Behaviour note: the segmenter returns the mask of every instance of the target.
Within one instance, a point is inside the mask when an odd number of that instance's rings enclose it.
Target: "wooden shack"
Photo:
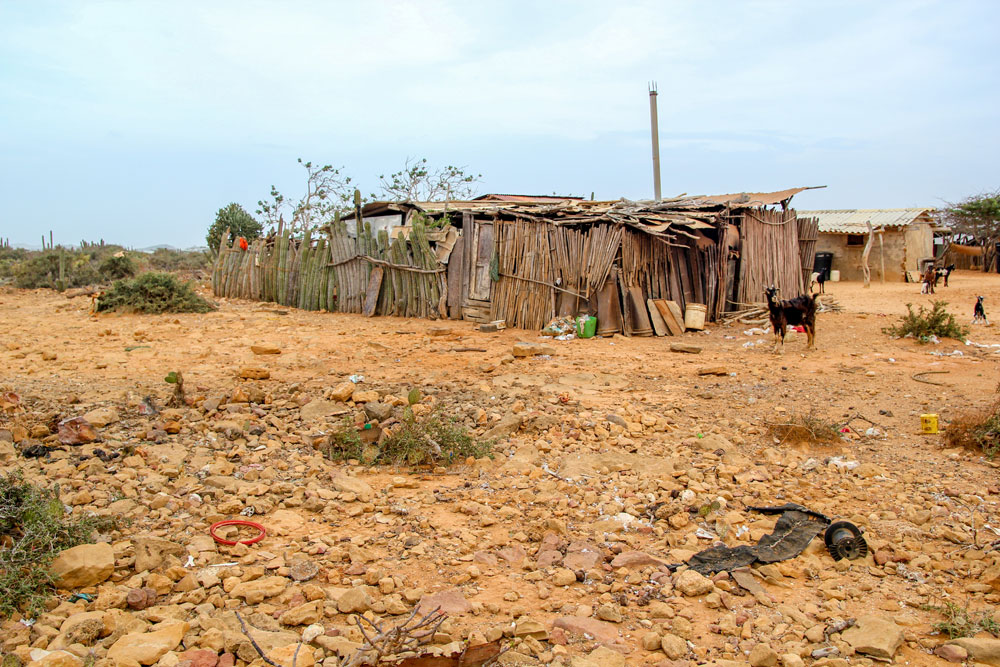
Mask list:
[[[688,304],[704,304],[708,321],[742,304],[761,302],[764,287],[774,284],[791,296],[802,291],[805,272],[812,267],[811,248],[794,211],[788,207],[792,196],[805,188],[777,192],[677,198],[654,201],[587,201],[574,198],[489,195],[470,201],[432,202],[372,202],[344,216],[317,238],[288,239],[286,234],[257,242],[247,251],[223,247],[212,280],[217,295],[272,300],[288,299],[301,307],[371,314],[461,319],[484,322],[503,319],[509,327],[539,329],[558,315],[596,314],[600,334],[652,335],[649,300],[673,300],[683,312]],[[248,280],[232,276],[247,271],[259,276]],[[292,280],[293,287],[279,287],[282,281]],[[328,256],[324,267],[318,247]]]

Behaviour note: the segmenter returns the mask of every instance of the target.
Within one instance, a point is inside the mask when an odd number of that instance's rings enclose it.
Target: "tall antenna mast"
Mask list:
[[[652,152],[654,195],[654,199],[658,202],[661,198],[660,170],[659,159],[658,126],[657,107],[657,89],[656,82],[652,81],[649,85],[650,115],[651,123]]]

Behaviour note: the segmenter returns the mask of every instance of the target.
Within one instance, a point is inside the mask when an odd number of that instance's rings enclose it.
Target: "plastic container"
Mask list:
[[[686,307],[684,320],[685,328],[689,330],[703,330],[706,318],[707,306],[703,304],[689,303]]]
[[[576,322],[577,326],[577,336],[580,338],[590,338],[595,336],[597,327],[597,318],[587,315],[589,316],[584,316],[578,317]]]
[[[840,280],[840,271],[838,270],[831,270],[830,273],[830,281],[833,282],[839,282]]]
[[[929,413],[920,415],[921,427],[922,434],[938,434],[938,414]]]

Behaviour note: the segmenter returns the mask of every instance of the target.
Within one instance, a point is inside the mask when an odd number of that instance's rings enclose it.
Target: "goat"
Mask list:
[[[984,301],[984,296],[977,296],[977,300],[974,309],[974,316],[971,324],[984,324],[989,326],[989,322],[986,316],[983,303]]]
[[[810,286],[810,291],[814,285],[818,285],[819,288],[818,293],[825,293],[826,271],[821,271],[812,273],[811,277]]]
[[[948,287],[948,281],[950,273],[954,271],[956,267],[954,263],[946,266],[935,269],[935,275],[934,286],[937,286],[938,279],[943,278],[944,280],[944,287]]]
[[[779,352],[779,344],[782,354],[787,325],[802,325],[807,336],[807,349],[815,349],[815,327],[818,293],[797,296],[790,300],[777,300],[778,288],[771,286],[765,290],[768,306],[770,323],[775,337],[775,352]]]

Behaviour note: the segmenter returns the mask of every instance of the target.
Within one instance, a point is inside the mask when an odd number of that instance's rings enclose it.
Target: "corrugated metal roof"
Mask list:
[[[857,234],[867,232],[866,222],[871,222],[873,228],[905,227],[916,221],[934,223],[929,213],[933,208],[904,208],[902,209],[857,209],[835,210],[797,210],[798,217],[814,217],[819,219],[818,228],[820,232]]]

